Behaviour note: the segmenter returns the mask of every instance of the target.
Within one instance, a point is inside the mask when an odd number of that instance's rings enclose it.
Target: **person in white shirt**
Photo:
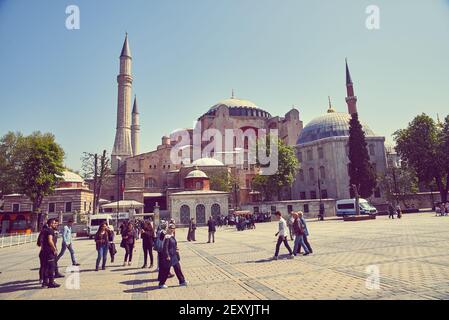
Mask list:
[[[278,240],[276,246],[275,254],[273,258],[275,260],[277,260],[281,243],[284,243],[285,246],[289,252],[289,257],[290,259],[294,258],[293,252],[288,243],[287,234],[287,224],[285,220],[279,211],[278,210],[275,214],[279,219],[279,231],[274,235],[278,237]]]
[[[72,244],[72,230],[73,220],[69,220],[67,225],[65,226],[64,226],[62,246],[59,254],[57,257],[57,261],[63,256],[66,250],[67,249],[68,249],[70,253],[73,266],[79,266],[79,265],[76,261],[75,255]]]

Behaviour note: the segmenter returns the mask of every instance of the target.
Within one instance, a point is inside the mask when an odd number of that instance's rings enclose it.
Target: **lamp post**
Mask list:
[[[322,198],[321,185],[322,182],[320,178],[318,178],[318,182],[319,198],[319,220],[323,221],[324,219],[324,206],[322,202]]]
[[[117,157],[117,173],[116,171],[117,177],[117,206],[116,219],[116,223],[117,233],[118,235],[119,225],[118,227],[119,211],[120,192],[120,168],[121,158],[119,157]]]

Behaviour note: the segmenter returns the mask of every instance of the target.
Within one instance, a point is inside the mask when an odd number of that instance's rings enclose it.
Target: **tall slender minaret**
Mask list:
[[[112,169],[115,173],[118,164],[118,160],[123,161],[127,158],[133,156],[133,152],[131,140],[131,93],[133,80],[131,71],[132,59],[128,41],[128,35],[127,33],[125,39],[120,57],[120,72],[117,77],[118,87],[117,114],[117,123],[115,140],[112,155]]]
[[[132,113],[131,137],[131,138],[133,154],[135,156],[139,154],[140,152],[140,131],[139,118],[139,114],[137,104],[137,99],[135,95]]]
[[[349,114],[357,113],[357,108],[356,104],[357,102],[357,98],[358,97],[354,96],[354,92],[353,85],[349,69],[347,61],[347,59],[345,59],[346,65],[346,83],[347,93],[346,102],[348,106],[348,110]]]

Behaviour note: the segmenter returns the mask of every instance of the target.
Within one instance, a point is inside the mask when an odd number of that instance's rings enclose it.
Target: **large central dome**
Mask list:
[[[220,107],[224,105],[229,109],[229,116],[251,116],[256,117],[271,118],[271,114],[260,108],[253,102],[248,100],[240,99],[234,97],[230,97],[232,98],[222,100],[220,101],[210,108],[206,115],[215,115],[216,110]]]
[[[297,144],[302,144],[326,138],[330,137],[341,136],[349,136],[349,123],[351,119],[351,115],[347,113],[337,112],[331,112],[316,118],[311,121],[305,126],[297,140]],[[360,121],[364,132],[366,136],[375,136],[374,132],[364,123]]]

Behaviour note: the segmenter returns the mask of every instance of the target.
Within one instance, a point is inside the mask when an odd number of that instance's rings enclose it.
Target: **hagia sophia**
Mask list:
[[[110,201],[124,200],[134,200],[144,204],[143,212],[152,212],[157,205],[161,213],[177,218],[182,223],[186,223],[190,217],[196,217],[199,223],[205,223],[208,216],[218,214],[226,214],[238,203],[239,207],[251,207],[260,200],[260,195],[251,188],[252,179],[257,173],[255,166],[245,163],[241,165],[225,165],[214,157],[194,159],[181,164],[173,164],[170,159],[170,152],[177,142],[171,140],[169,136],[163,136],[157,149],[140,154],[139,137],[140,133],[139,110],[135,96],[131,112],[133,78],[131,73],[132,59],[128,36],[126,36],[120,56],[120,72],[117,78],[118,86],[117,121],[116,134],[112,154],[112,167],[114,174],[105,188],[101,197]],[[235,97],[233,92],[231,97],[217,102],[198,118],[202,130],[213,128],[222,132],[226,129],[277,129],[280,137],[287,145],[295,147],[301,166],[293,186],[284,195],[284,199],[295,200],[337,199],[350,198],[349,181],[347,170],[347,144],[351,114],[357,111],[357,102],[349,69],[346,62],[346,79],[348,112],[336,112],[329,101],[329,107],[326,113],[314,119],[304,127],[298,109],[292,108],[283,116],[273,115],[264,108],[251,101]],[[384,172],[386,167],[386,158],[384,145],[385,137],[377,136],[366,124],[362,124],[367,137],[371,160],[379,174]],[[209,179],[224,172],[228,172],[238,179],[238,185],[233,192],[228,193],[210,189]],[[383,202],[381,190],[376,190],[373,202]],[[245,144],[243,153],[249,152]],[[122,186],[119,194],[117,185]],[[191,134],[194,129],[186,129]]]
[[[233,91],[231,97],[217,102],[197,118],[201,133],[209,129],[215,129],[222,133],[226,130],[277,129],[279,137],[285,144],[294,148],[300,165],[296,178],[291,188],[281,190],[282,199],[262,203],[260,193],[252,189],[252,179],[260,171],[256,166],[247,161],[248,145],[244,142],[242,148],[236,148],[241,145],[234,141],[234,154],[242,153],[244,160],[242,164],[225,165],[217,155],[195,158],[193,153],[179,164],[171,162],[170,154],[180,141],[164,135],[156,149],[141,153],[139,114],[148,110],[139,106],[135,95],[132,104],[132,57],[127,34],[120,55],[118,82],[116,134],[111,154],[112,173],[105,181],[100,197],[102,203],[112,208],[114,203],[139,203],[140,207],[132,208],[136,214],[155,213],[164,218],[172,217],[181,225],[185,225],[194,217],[199,225],[206,223],[209,216],[226,215],[234,210],[245,210],[255,213],[273,213],[278,210],[285,214],[294,210],[302,210],[307,217],[317,216],[320,206],[324,206],[327,215],[335,215],[335,200],[353,197],[349,188],[348,155],[349,122],[353,113],[357,112],[357,98],[354,93],[354,87],[347,61],[346,65],[347,112],[337,112],[329,101],[328,111],[303,126],[298,109],[292,107],[282,116],[272,115],[268,110],[251,101],[235,97]],[[92,192],[88,184],[78,175],[66,171],[63,181],[54,195],[44,200],[41,209],[44,215],[54,214],[67,215],[74,213],[88,216],[92,211]],[[16,194],[4,196],[4,203],[5,221],[14,224],[26,224],[31,218],[30,201],[23,195]],[[385,173],[387,166],[384,137],[376,134],[361,120],[366,137],[370,159],[378,175]],[[231,176],[233,183],[231,190],[218,190],[216,181],[225,175]],[[378,207],[386,203],[384,192],[377,187],[370,201]],[[194,128],[186,128],[185,132],[191,137],[194,133]],[[4,223],[6,232],[11,224]],[[119,207],[116,211],[123,212],[124,208]]]

